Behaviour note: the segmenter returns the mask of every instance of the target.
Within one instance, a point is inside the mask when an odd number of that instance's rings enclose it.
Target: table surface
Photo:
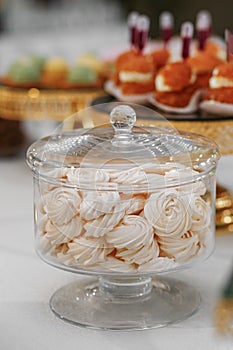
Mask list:
[[[199,311],[189,319],[174,325],[163,328],[143,331],[121,332],[91,330],[74,326],[61,321],[50,311],[49,304],[50,297],[55,290],[69,282],[84,278],[52,267],[41,261],[34,251],[33,224],[33,195],[32,176],[23,157],[0,160],[0,171],[1,175],[0,192],[1,208],[0,212],[1,228],[0,253],[0,350],[21,350],[80,349],[109,349],[114,350],[123,349],[136,350],[142,348],[146,350],[187,349],[224,350],[233,349],[233,338],[229,336],[222,336],[217,333],[214,325],[213,312],[224,284],[228,277],[233,265],[233,234],[223,234],[216,238],[216,248],[211,257],[200,265],[179,273],[175,276],[196,286],[201,291],[202,301]],[[233,167],[233,156],[225,156],[220,161],[218,171],[218,181],[233,191],[233,185],[231,171]]]

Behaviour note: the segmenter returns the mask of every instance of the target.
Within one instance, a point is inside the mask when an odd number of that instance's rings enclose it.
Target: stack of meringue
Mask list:
[[[148,164],[143,169],[137,168],[132,168],[128,170],[103,170],[75,168],[64,168],[56,171],[57,180],[63,180],[63,185],[50,183],[42,179],[38,179],[38,193],[40,200],[36,211],[37,239],[39,252],[49,260],[79,270],[92,271],[127,272],[131,273],[146,272],[158,272],[171,270],[200,257],[204,257],[212,249],[214,237],[213,232],[213,219],[211,215],[210,197],[206,185],[198,172],[180,165],[171,166],[165,164],[163,168]],[[166,182],[178,179],[182,185],[166,186]],[[195,181],[191,182],[182,181],[186,178],[195,176]],[[92,191],[83,185],[88,183],[92,186]],[[122,185],[129,189],[123,192],[120,188]],[[105,190],[100,189],[104,186]]]

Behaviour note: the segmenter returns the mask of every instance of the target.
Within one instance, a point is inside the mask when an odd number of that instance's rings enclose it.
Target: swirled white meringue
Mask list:
[[[46,215],[48,214],[45,214],[43,215],[40,217],[39,218],[37,214],[37,226],[39,230],[40,231],[44,234],[46,231],[46,225],[48,224],[49,220],[48,216]]]
[[[150,245],[154,237],[153,229],[146,219],[142,217],[135,215],[125,215],[121,223],[115,228],[111,231],[106,234],[106,238],[107,242],[113,246],[118,249],[129,249],[136,250],[144,245]]]
[[[108,232],[112,230],[115,226],[117,226],[124,216],[125,212],[129,205],[130,204],[126,201],[123,202],[118,204],[114,207],[114,211],[111,213],[106,214],[101,216],[94,220],[88,221],[84,226],[85,231],[84,235],[87,237],[100,237],[104,235]]]
[[[67,175],[68,168],[64,167],[62,168],[56,168],[49,170],[41,170],[41,174],[46,176],[49,180],[49,178],[55,181],[58,179],[66,179]],[[54,189],[59,187],[59,185],[54,182],[46,181],[43,177],[39,177],[39,182],[38,182],[41,195]]]
[[[141,212],[144,208],[146,200],[144,195],[135,195],[134,197],[133,195],[131,199],[129,199],[129,204],[127,209],[126,210],[126,214],[129,215],[135,215]]]
[[[61,187],[54,189],[45,195],[44,195],[42,199],[44,206],[44,210],[51,221],[56,224],[61,225],[68,223],[78,212],[79,207],[81,202],[81,199],[78,193],[75,189]]]
[[[78,237],[73,240],[72,242],[68,243],[68,250],[67,255],[73,258],[76,264],[80,265],[87,266],[95,265],[106,260],[107,255],[110,254],[113,249],[107,244],[104,238],[100,237],[96,238],[92,238]]]
[[[39,251],[43,254],[47,254],[52,256],[56,256],[58,252],[59,253],[65,251],[63,250],[67,250],[66,247],[66,243],[57,244],[53,244],[46,236],[47,235],[39,235],[37,239],[36,246],[38,250]]]
[[[125,261],[130,264],[135,264],[140,265],[157,258],[159,254],[159,247],[157,242],[154,238],[148,246],[147,244],[137,249],[121,249],[117,250],[116,254],[116,258],[117,257]]]
[[[92,168],[72,168],[68,170],[67,175],[68,183],[82,186],[82,184],[86,183],[90,183],[91,188],[95,188],[92,186],[96,184],[94,183],[104,183],[109,181],[109,176],[107,172],[105,170]]]
[[[167,171],[174,170],[185,169],[185,166],[179,163],[174,162],[170,163],[169,162],[162,164],[154,162],[150,162],[152,163],[147,163],[143,164],[143,170],[148,174],[154,173],[157,174],[161,175],[165,175]]]
[[[155,259],[153,259],[139,266],[138,269],[139,272],[159,272],[171,270],[177,267],[178,265],[174,260],[166,257],[159,257]]]
[[[154,173],[148,173],[142,168],[133,168],[128,170],[111,172],[110,175],[110,180],[119,184],[139,185],[143,185],[148,187],[155,186],[160,186],[164,185],[164,178],[162,175]],[[136,189],[134,189],[135,193]]]
[[[133,265],[129,264],[111,256],[108,256],[106,260],[106,261],[103,262],[99,264],[99,268],[102,270],[110,271],[115,272],[121,272],[125,273],[130,272],[136,272],[136,267]]]
[[[145,206],[144,211],[144,216],[148,221],[155,229],[155,233],[159,236],[181,236],[190,229],[192,223],[189,204],[190,200],[187,194],[181,194],[174,189],[170,190],[166,190],[158,193],[153,193],[149,198]]]
[[[210,228],[208,228],[204,230],[196,231],[196,232],[198,235],[200,242],[201,246],[205,248],[207,250],[207,254],[211,252],[212,251],[214,247],[215,237],[214,230]]]
[[[191,217],[192,215],[192,221],[191,230],[196,232],[197,231],[204,231],[211,226],[211,209],[208,203],[207,203],[199,196],[194,195],[196,196],[192,196],[191,201],[191,206],[192,212]]]
[[[60,225],[53,223],[49,220],[46,226],[46,231],[45,235],[47,239],[51,241],[52,244],[56,244],[65,243],[80,235],[82,230],[82,222],[80,216],[75,215],[68,223],[61,225]]]
[[[55,246],[52,245],[50,240],[47,239],[44,235],[40,235],[37,240],[36,246],[39,251],[43,254],[49,254],[53,255],[54,249],[55,251]]]
[[[193,193],[197,195],[204,195],[206,192],[206,187],[202,179],[198,179],[194,181],[192,178],[200,173],[190,168],[186,168],[184,169],[178,169],[180,170],[175,169],[171,170],[165,174],[165,181],[178,180],[181,184],[181,185],[180,186],[176,186],[176,189],[181,192]],[[184,183],[185,179],[190,179],[190,182],[186,184],[181,183]]]
[[[83,219],[87,220],[91,220],[96,219],[101,216],[105,214],[111,213],[116,205],[120,201],[120,197],[119,193],[115,191],[111,191],[99,192],[95,191],[97,192],[89,192],[85,195],[84,193],[84,196],[80,206],[80,214]]]
[[[176,260],[175,261],[180,263],[182,262],[186,262],[192,258],[193,257],[197,255],[200,249],[200,243],[198,235],[190,231],[178,238],[171,237],[173,238],[161,237],[159,237],[158,240],[160,247],[161,251],[167,256],[165,257],[173,258]]]
[[[110,180],[117,183],[122,184],[128,183],[131,184],[136,184],[145,183],[146,179],[146,174],[144,171],[139,168],[132,168],[128,170],[116,171],[114,171],[110,172]]]

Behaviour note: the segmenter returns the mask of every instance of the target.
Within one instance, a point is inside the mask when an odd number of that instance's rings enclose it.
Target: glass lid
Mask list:
[[[161,172],[166,173],[166,169],[174,169],[183,172],[184,168],[196,171],[190,172],[185,181],[191,181],[194,177],[207,172],[214,168],[219,157],[218,147],[213,141],[199,135],[189,133],[179,132],[160,114],[149,108],[137,105],[120,103],[111,103],[106,109],[106,104],[90,107],[65,120],[53,134],[37,141],[30,146],[27,153],[27,162],[35,175],[55,180],[65,178],[65,176],[58,176],[60,169],[84,169],[88,172],[95,171],[95,180],[98,172],[122,172],[134,174],[139,171],[143,172],[148,177],[156,168],[158,174]],[[90,180],[87,175],[86,181],[90,187]],[[86,183],[84,178],[82,184]]]

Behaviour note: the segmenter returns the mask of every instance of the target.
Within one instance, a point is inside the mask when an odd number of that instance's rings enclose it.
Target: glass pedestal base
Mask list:
[[[70,323],[80,326],[97,329],[122,330],[136,330],[162,327],[185,319],[192,315],[198,309],[200,302],[200,294],[193,287],[181,281],[169,278],[144,278],[114,279],[102,277],[98,279],[90,279],[69,284],[56,291],[51,298],[50,303],[51,310],[61,319]]]

